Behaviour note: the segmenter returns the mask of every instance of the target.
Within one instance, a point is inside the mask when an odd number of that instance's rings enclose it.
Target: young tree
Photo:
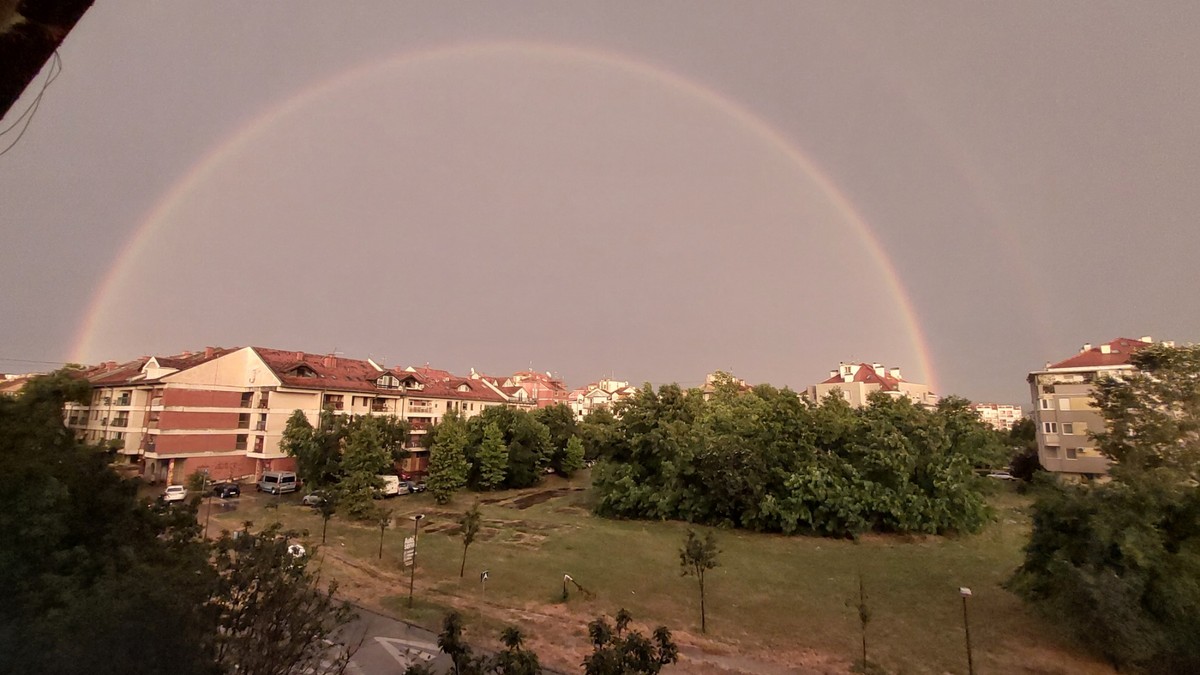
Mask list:
[[[330,409],[325,409],[320,414],[317,427],[313,427],[303,410],[295,410],[289,419],[280,442],[281,448],[290,456],[296,458],[298,475],[313,489],[327,488],[336,484],[341,474],[342,444],[347,430],[344,416],[337,415]]]
[[[574,414],[568,406],[562,403],[557,403],[553,405],[538,409],[532,413],[534,419],[546,427],[549,435],[549,443],[551,454],[549,466],[559,473],[568,473],[565,469],[564,464],[569,441],[576,436],[578,424]]]
[[[336,513],[338,508],[337,497],[337,492],[333,490],[326,490],[322,495],[321,501],[317,505],[318,512],[322,519],[322,544],[326,543],[326,537],[328,524],[331,519]]]
[[[377,524],[380,530],[380,538],[378,554],[378,558],[382,559],[384,539],[384,533],[391,524],[392,518],[392,510],[383,508],[377,510]]]
[[[562,473],[569,478],[576,472],[584,469],[584,449],[583,444],[580,438],[573,435],[567,443],[564,455],[561,461],[560,468]]]
[[[687,537],[680,551],[681,575],[686,576],[695,576],[698,581],[700,600],[702,624],[702,633],[706,631],[705,588],[705,574],[707,570],[715,568],[719,565],[717,557],[720,552],[712,532],[708,532],[702,540],[694,531],[689,529],[687,533]]]
[[[665,665],[678,662],[678,650],[668,629],[663,626],[656,627],[650,640],[637,631],[626,632],[632,619],[631,615],[624,608],[617,613],[615,629],[602,615],[588,624],[588,632],[594,651],[583,662],[585,675],[657,675]]]
[[[463,544],[463,551],[462,562],[460,566],[460,579],[464,576],[468,548],[473,542],[481,528],[482,521],[479,506],[479,502],[475,501],[471,508],[465,512],[459,522],[462,528]]]
[[[429,489],[438,504],[447,504],[456,492],[466,485],[470,468],[466,455],[466,447],[469,440],[465,423],[453,410],[445,416],[437,428],[436,438],[431,445],[428,472],[426,480]]]
[[[394,472],[394,455],[399,441],[388,418],[377,416],[366,416],[354,419],[348,426],[341,459],[341,474],[338,484],[338,499],[342,510],[351,517],[362,520],[372,519],[375,514],[373,499],[383,487],[380,475]]]
[[[490,671],[496,675],[540,675],[542,671],[537,654],[523,648],[524,636],[518,628],[509,626],[501,632],[501,642],[505,648],[496,655],[489,665]]]
[[[484,490],[491,490],[499,487],[503,484],[508,463],[508,452],[504,445],[502,432],[497,424],[493,423],[485,427],[483,440],[478,453],[479,487]]]

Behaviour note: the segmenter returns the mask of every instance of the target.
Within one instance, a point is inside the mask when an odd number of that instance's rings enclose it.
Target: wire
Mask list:
[[[6,135],[19,125],[24,119],[24,124],[14,140],[0,152],[0,156],[4,155],[18,143],[27,131],[37,111],[49,85],[60,75],[63,69],[61,58],[59,52],[55,50],[47,72],[47,77],[35,99],[17,119],[7,128],[0,132],[0,137]]]

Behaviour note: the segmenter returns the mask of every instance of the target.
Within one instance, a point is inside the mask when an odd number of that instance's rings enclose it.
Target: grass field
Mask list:
[[[495,635],[502,624],[515,623],[527,631],[544,659],[564,667],[578,663],[586,649],[586,621],[627,607],[641,624],[669,626],[691,660],[675,672],[848,672],[860,657],[860,632],[856,607],[859,574],[863,575],[872,617],[867,633],[869,658],[884,673],[958,673],[967,671],[960,586],[973,589],[968,608],[975,665],[977,673],[1108,673],[1107,668],[1071,645],[1062,632],[1032,612],[1001,585],[1019,563],[1028,530],[1028,499],[1001,485],[992,500],[998,517],[982,534],[955,538],[869,536],[857,541],[767,535],[717,530],[721,565],[709,573],[707,585],[708,633],[700,636],[698,591],[694,578],[681,576],[678,553],[688,525],[674,522],[612,521],[589,513],[589,491],[553,478],[539,489],[483,495],[484,532],[469,551],[465,577],[459,577],[462,548],[456,520],[475,496],[469,494],[442,508],[424,494],[390,499],[385,505],[395,510],[398,525],[384,533],[384,558],[378,559],[379,527],[332,520],[322,565],[343,584],[348,596],[419,623],[435,627],[446,607],[462,608],[473,635]],[[321,521],[314,511],[298,505],[296,495],[280,499],[248,494],[235,512],[214,511],[213,522],[230,529],[245,519],[260,524],[278,520],[288,527],[309,529],[308,543],[320,543]],[[412,514],[426,513],[421,525],[414,609],[407,609],[408,574],[401,567],[403,537],[413,533]],[[588,599],[573,588],[566,604],[561,601],[563,574],[569,574],[594,595]],[[478,577],[482,569],[490,571],[485,592]]]

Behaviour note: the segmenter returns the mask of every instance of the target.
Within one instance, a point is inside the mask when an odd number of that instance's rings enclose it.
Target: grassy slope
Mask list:
[[[424,512],[418,564],[416,621],[435,625],[442,606],[463,606],[479,632],[492,634],[502,621],[522,622],[540,644],[559,644],[582,650],[586,620],[625,606],[641,623],[668,625],[681,641],[712,653],[735,654],[769,663],[808,663],[818,670],[843,670],[859,656],[859,631],[855,607],[858,574],[864,576],[872,618],[868,631],[870,658],[891,673],[966,672],[960,585],[973,588],[969,607],[976,672],[1109,672],[1070,646],[1060,631],[1035,615],[1000,585],[1018,564],[1028,531],[1027,500],[1002,487],[993,499],[999,519],[980,535],[957,538],[868,537],[857,542],[718,531],[721,565],[708,576],[708,637],[699,637],[699,604],[696,581],[679,575],[678,549],[688,526],[682,523],[605,520],[589,514],[584,491],[574,491],[521,509],[513,502],[519,492],[484,496],[485,533],[470,549],[465,579],[458,578],[462,549],[454,520],[474,497],[466,496],[446,507],[436,507],[427,495],[401,497],[387,502],[404,524],[386,533],[384,559],[377,560],[379,529],[332,520],[328,541],[337,554],[361,561],[379,584],[375,592],[386,596],[378,603],[400,613],[406,611],[407,575],[399,566],[403,536],[413,532],[409,514]],[[213,517],[226,528],[248,519],[260,523],[279,520],[289,526],[307,528],[319,543],[321,520],[292,497],[273,510],[260,508],[267,498],[245,500],[236,512]],[[563,573],[569,573],[596,596],[588,600],[574,591],[566,606],[559,603]],[[491,572],[485,596],[478,581],[480,570]],[[531,623],[521,620],[534,613],[552,620]],[[555,478],[546,487],[564,487]]]

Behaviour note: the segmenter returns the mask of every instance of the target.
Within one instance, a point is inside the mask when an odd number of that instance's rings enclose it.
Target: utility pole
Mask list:
[[[968,675],[974,675],[972,652],[969,627],[967,604],[967,599],[972,596],[971,588],[966,587],[960,587],[960,595],[962,599],[963,608],[964,626],[968,663]]]

